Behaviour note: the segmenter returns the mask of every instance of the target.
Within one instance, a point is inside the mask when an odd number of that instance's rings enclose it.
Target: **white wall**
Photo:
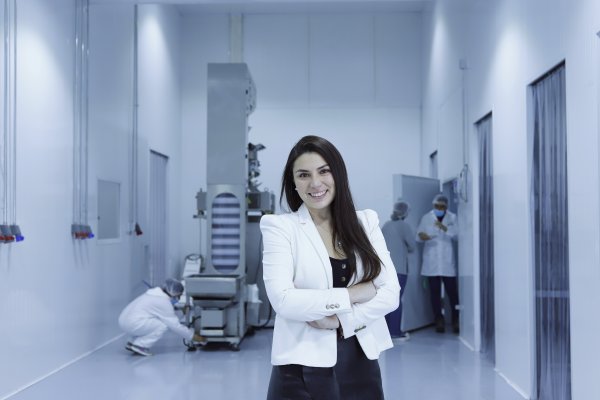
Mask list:
[[[126,235],[109,246],[99,244],[96,240],[78,241],[71,239],[70,226],[73,221],[72,203],[74,34],[75,9],[73,1],[57,1],[49,4],[43,0],[18,1],[17,132],[17,220],[25,237],[24,242],[0,246],[0,287],[3,294],[0,309],[1,329],[0,397],[18,389],[80,356],[116,335],[115,314],[128,296],[126,276],[129,247]],[[127,184],[127,165],[121,145],[128,126],[127,115],[115,113],[106,99],[106,108],[101,107],[90,112],[90,146],[96,146],[99,132],[113,142],[101,150],[111,155],[110,161],[91,149],[89,183],[89,221],[95,231],[96,185],[98,175]],[[127,9],[115,6],[110,13],[91,18],[91,34],[96,37],[97,24],[107,16],[116,22],[110,38],[116,38],[109,55],[119,57],[129,52],[128,42],[121,42],[122,26],[128,15]],[[90,105],[97,105],[96,90],[98,86],[96,70],[94,65],[90,69]],[[115,82],[127,81],[128,75],[114,66],[109,65]],[[118,104],[128,95],[115,86],[109,101]],[[127,193],[122,191],[121,204],[127,204]],[[126,214],[122,213],[121,226],[126,226]],[[104,111],[113,114],[110,119],[105,117]]]
[[[138,86],[139,134],[144,144],[139,152],[140,162],[149,165],[149,150],[168,156],[167,171],[167,254],[166,277],[178,277],[181,272],[181,239],[183,235],[180,223],[180,202],[182,167],[181,125],[182,105],[180,83],[181,70],[180,51],[180,24],[181,18],[177,10],[173,6],[147,4],[139,6],[138,23],[139,34],[138,45]],[[144,184],[149,184],[146,179]]]
[[[421,19],[420,13],[392,14],[251,14],[243,16],[243,59],[248,64],[257,88],[257,109],[250,117],[250,142],[264,144],[267,148],[260,152],[261,174],[259,181],[279,196],[281,173],[288,153],[295,142],[307,133],[325,136],[339,148],[347,163],[354,199],[358,208],[372,208],[378,212],[382,221],[388,219],[392,203],[392,173],[418,174],[419,168],[420,139]],[[229,20],[227,15],[196,15],[184,16],[183,86],[184,112],[183,117],[184,183],[182,187],[183,221],[187,234],[184,243],[185,252],[198,252],[198,221],[190,218],[195,209],[194,194],[200,188],[205,187],[206,105],[206,63],[229,61]]]
[[[119,182],[121,186],[119,239],[76,241],[71,238],[70,226],[73,221],[73,112],[75,1],[18,0],[17,63],[17,221],[25,237],[24,242],[0,245],[0,321],[0,398],[4,398],[121,335],[116,319],[124,305],[143,289],[144,267],[138,249],[144,245],[146,238],[129,236],[130,137],[132,127],[133,5],[93,4],[90,8],[89,102],[89,176],[88,220],[93,230],[97,232],[97,182],[99,178]],[[140,78],[143,100],[140,107],[141,142],[171,157],[170,172],[171,196],[170,254],[172,259],[179,259],[177,199],[180,185],[179,148],[180,115],[178,34],[179,16],[174,10],[147,6],[142,13],[141,59],[151,64]],[[157,48],[151,34],[163,32],[163,48]]]
[[[207,158],[206,147],[207,142],[206,133],[206,96],[207,62],[229,62],[228,48],[229,44],[229,18],[225,15],[211,15],[201,17],[182,17],[182,24],[181,60],[182,104],[181,156],[183,168],[181,175],[181,193],[179,201],[182,231],[186,233],[181,239],[183,252],[182,256],[200,251],[200,241],[202,241],[202,254],[206,254],[206,236],[204,232],[200,236],[200,223],[205,230],[206,221],[191,217],[197,212],[195,195],[201,188],[206,190],[206,162]]]
[[[586,1],[571,3],[559,1],[541,2],[495,1],[484,4],[468,2],[468,7],[449,7],[448,2],[440,2],[433,12],[424,36],[427,71],[424,77],[423,163],[442,133],[435,119],[454,89],[461,86],[461,77],[457,67],[458,60],[465,57],[468,62],[467,83],[468,136],[471,141],[470,162],[475,179],[478,173],[474,130],[472,124],[487,113],[493,110],[494,204],[495,209],[496,369],[526,397],[534,396],[535,361],[534,319],[529,218],[529,189],[526,117],[526,85],[566,58],[567,82],[567,104],[571,320],[571,343],[573,399],[600,398],[600,390],[594,364],[600,355],[600,346],[593,336],[600,324],[594,316],[600,302],[600,295],[595,289],[600,282],[599,262],[598,133],[598,79],[600,47],[596,33],[600,28],[598,2]],[[466,289],[470,294],[478,293],[478,267],[475,261],[472,265],[461,263],[461,273],[473,275],[472,286]],[[472,202],[474,248],[469,256],[478,261],[478,202]],[[459,148],[439,148],[440,152],[457,163],[464,156]],[[469,317],[476,323],[478,307],[474,307]],[[453,132],[454,140],[461,141],[460,132]],[[440,174],[452,174],[452,170],[447,169]]]

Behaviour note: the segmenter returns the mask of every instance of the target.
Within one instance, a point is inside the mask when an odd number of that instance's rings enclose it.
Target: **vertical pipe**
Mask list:
[[[83,210],[83,166],[84,162],[83,155],[83,112],[83,98],[82,100],[83,91],[82,87],[83,83],[82,45],[83,45],[83,0],[78,0],[77,16],[78,20],[78,30],[77,34],[79,39],[77,45],[77,59],[78,73],[77,77],[78,81],[77,108],[77,120],[78,126],[77,130],[78,136],[78,165],[79,169],[78,174],[78,223],[83,225],[84,221],[82,212]]]
[[[73,224],[80,224],[80,206],[79,201],[80,185],[80,139],[80,127],[79,120],[80,110],[79,106],[80,88],[80,61],[79,57],[80,27],[80,0],[76,0],[75,37],[74,69],[73,96]]]
[[[138,113],[139,109],[138,98],[138,35],[138,24],[139,14],[138,7],[137,3],[134,7],[134,20],[133,65],[133,118],[132,147],[132,213],[133,223],[138,224]],[[135,230],[135,225],[133,227]]]
[[[133,64],[131,72],[132,82],[132,118],[131,133],[129,139],[129,162],[128,166],[129,180],[129,196],[128,200],[129,206],[129,213],[128,220],[129,228],[129,233],[133,235],[134,225],[134,218],[133,214],[134,210],[133,201],[134,189],[133,191],[134,179],[133,153],[135,144],[135,100],[135,59],[136,21],[136,9],[137,5],[133,5],[132,34],[132,64]]]
[[[89,80],[89,65],[88,61],[89,51],[89,0],[83,0],[82,9],[82,41],[81,45],[82,69],[82,94],[81,98],[82,102],[82,108],[83,164],[83,172],[82,215],[83,222],[88,226],[88,176],[89,154],[88,148],[89,136],[89,126],[88,122],[89,98],[88,84]]]
[[[17,30],[17,5],[16,0],[13,0],[13,7],[12,16],[13,22],[12,26],[13,28],[12,43],[13,47],[12,62],[12,69],[11,73],[12,81],[12,97],[11,101],[12,111],[12,172],[13,176],[12,181],[12,219],[11,223],[16,225],[16,153],[17,111]]]
[[[3,145],[2,154],[2,177],[3,183],[2,214],[3,222],[6,223],[7,201],[7,146],[9,110],[8,106],[9,92],[9,81],[8,77],[9,61],[9,25],[10,21],[9,14],[9,0],[4,0],[4,72],[3,77],[4,85],[3,124],[3,134],[2,141]]]
[[[3,109],[4,117],[2,144],[3,142],[2,157],[2,178],[3,182],[2,217],[4,225],[8,225],[11,220],[14,222],[16,218],[16,208],[15,204],[16,200],[16,154],[16,0],[5,0],[4,5],[4,72],[3,76],[4,88],[4,105]]]
[[[462,94],[461,92],[462,100],[462,131],[463,161],[463,167],[460,173],[459,180],[459,198],[466,203],[468,200],[468,178],[469,170],[468,168],[470,156],[468,124],[467,84],[467,75],[468,67],[466,58],[459,61],[459,65],[462,75]]]
[[[243,62],[243,14],[230,14],[229,18],[230,38],[230,47],[229,52],[230,58],[230,62],[234,63],[238,63]]]

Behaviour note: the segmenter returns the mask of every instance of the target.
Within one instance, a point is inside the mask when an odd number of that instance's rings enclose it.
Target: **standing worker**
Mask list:
[[[400,288],[394,267],[380,229],[377,214],[371,210],[356,210],[351,195],[346,167],[339,151],[326,139],[315,136],[305,136],[292,148],[283,172],[281,198],[285,197],[290,213],[263,216],[260,223],[264,243],[263,260],[263,278],[269,299],[276,313],[271,356],[272,368],[267,400],[295,399],[358,400],[384,400],[381,372],[378,361],[380,353],[394,345],[383,317],[398,306]]]
[[[405,291],[409,269],[408,253],[413,253],[416,247],[414,231],[411,227],[405,220],[408,215],[409,209],[409,205],[406,201],[400,200],[395,203],[391,219],[383,225],[382,231],[398,277],[401,289],[400,294],[400,303],[397,309],[386,316],[386,320],[392,337],[401,340],[408,340],[410,336],[408,332],[403,331],[401,327],[402,315],[402,298]]]
[[[442,312],[442,302],[441,287],[442,281],[450,302],[453,332],[459,333],[459,316],[456,307],[458,303],[457,272],[452,240],[456,238],[458,230],[456,215],[448,210],[448,197],[438,193],[433,200],[433,209],[423,216],[417,230],[418,240],[424,242],[421,274],[427,278],[429,283],[432,309],[435,319],[436,332],[441,333],[445,332],[445,321]]]
[[[169,278],[162,287],[151,288],[128,304],[121,313],[118,320],[121,329],[132,336],[131,340],[126,344],[126,349],[140,355],[147,356],[153,355],[149,349],[161,338],[166,331],[170,329],[187,340],[193,340],[197,342],[206,341],[202,336],[195,334],[194,330],[181,324],[175,312],[174,307],[184,290],[183,286],[179,281]]]

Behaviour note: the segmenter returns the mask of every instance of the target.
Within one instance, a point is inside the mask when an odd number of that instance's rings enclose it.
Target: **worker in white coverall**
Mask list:
[[[459,333],[459,316],[456,307],[458,303],[457,271],[452,240],[457,237],[458,229],[456,215],[448,210],[448,198],[441,194],[434,196],[432,210],[423,216],[417,229],[417,240],[424,243],[423,250],[421,275],[427,278],[429,284],[432,309],[435,318],[436,332],[445,333],[445,321],[442,312],[442,301],[441,288],[442,282],[450,302],[453,332]]]
[[[118,321],[121,329],[132,336],[130,341],[126,344],[126,349],[140,355],[148,356],[152,354],[149,349],[161,338],[168,329],[173,331],[188,341],[204,342],[205,340],[202,336],[195,334],[194,330],[180,323],[174,308],[184,290],[183,286],[179,281],[168,278],[162,287],[151,288],[128,304],[121,313]]]

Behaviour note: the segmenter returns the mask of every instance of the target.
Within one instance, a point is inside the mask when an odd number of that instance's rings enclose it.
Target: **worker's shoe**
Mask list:
[[[393,336],[393,339],[401,342],[407,341],[410,339],[410,335],[409,332],[403,332],[399,335]]]
[[[453,331],[455,334],[459,334],[460,332],[460,326],[458,321],[454,321],[452,325]]]
[[[149,349],[144,347],[133,344],[129,342],[128,342],[126,346],[126,349],[135,353],[139,355],[147,356],[151,356],[152,354],[149,350]]]
[[[436,320],[435,327],[435,331],[438,333],[444,333],[445,331],[445,320],[442,318],[440,318]]]

